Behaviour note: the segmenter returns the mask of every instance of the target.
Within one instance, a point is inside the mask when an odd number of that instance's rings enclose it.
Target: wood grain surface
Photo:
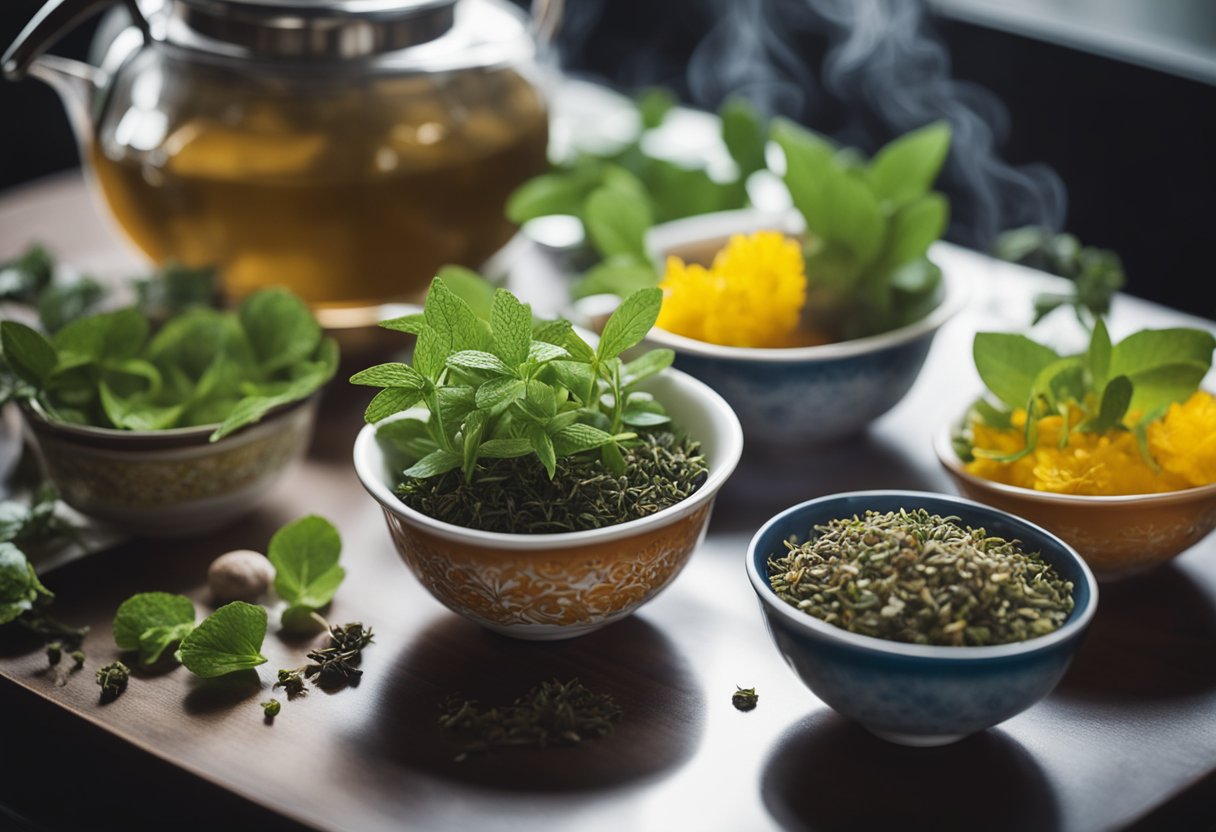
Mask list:
[[[47,578],[62,618],[91,626],[86,670],[59,678],[36,645],[11,636],[0,642],[0,712],[5,720],[0,797],[12,827],[89,829],[314,828],[323,830],[702,829],[954,829],[1103,830],[1135,824],[1161,829],[1210,820],[1216,741],[1216,540],[1209,539],[1158,572],[1103,588],[1097,616],[1072,670],[1049,699],[996,729],[941,749],[909,749],[888,745],[829,710],[801,685],[770,644],[743,567],[747,541],[763,520],[792,503],[820,494],[867,488],[950,489],[931,452],[930,436],[978,390],[968,345],[976,329],[1021,327],[1043,278],[947,247],[940,251],[943,267],[967,271],[976,281],[971,308],[941,332],[922,377],[906,400],[859,439],[820,449],[745,450],[745,462],[720,497],[709,537],[671,588],[627,621],[571,642],[543,644],[518,642],[485,632],[444,609],[416,583],[394,552],[378,508],[356,482],[349,456],[365,394],[338,383],[329,391],[309,458],[286,475],[265,505],[245,521],[205,537],[176,541],[131,541],[56,570]],[[286,702],[274,724],[265,724],[258,703],[268,697],[275,668],[299,666],[310,643],[282,638],[273,625],[264,649],[271,662],[242,676],[204,682],[175,667],[136,672],[125,695],[101,705],[91,671],[118,656],[108,624],[119,601],[140,590],[187,593],[206,612],[205,569],[211,558],[232,548],[262,549],[277,526],[311,511],[331,518],[341,529],[348,576],[328,617],[334,621],[362,620],[377,630],[358,687]],[[437,708],[449,693],[505,704],[543,678],[575,678],[618,699],[626,714],[614,735],[573,748],[495,750],[457,764],[458,745],[436,727]],[[36,231],[53,247],[96,220],[79,181],[62,179],[0,202],[0,219],[22,213],[20,225],[0,224],[0,257],[11,255]],[[1195,319],[1120,297],[1111,324],[1117,337],[1142,326],[1196,324]],[[551,290],[538,291],[543,265],[533,256],[515,274],[514,285],[542,306],[555,304]],[[737,685],[757,686],[760,706],[750,714],[734,711],[729,698]],[[82,264],[114,257],[114,244],[99,236],[99,251],[76,250]],[[58,201],[47,210],[37,197],[53,191]]]

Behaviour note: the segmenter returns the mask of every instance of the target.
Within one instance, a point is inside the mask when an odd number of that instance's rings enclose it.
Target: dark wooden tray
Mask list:
[[[1033,277],[947,247],[943,265],[972,272],[978,285],[971,309],[943,331],[911,396],[858,440],[826,448],[745,454],[745,463],[720,497],[709,537],[671,588],[629,620],[572,642],[521,643],[485,632],[444,609],[416,583],[394,553],[377,506],[358,486],[349,459],[362,400],[340,384],[330,392],[312,452],[249,520],[204,539],[124,544],[56,570],[49,577],[62,618],[90,625],[88,668],[59,685],[38,648],[16,638],[0,642],[0,710],[7,725],[0,801],[34,816],[76,820],[81,829],[140,828],[159,816],[168,828],[309,826],[324,830],[577,828],[581,830],[825,828],[1104,830],[1138,822],[1150,828],[1210,809],[1216,758],[1216,541],[1210,539],[1156,573],[1105,587],[1090,635],[1064,682],[1047,700],[998,728],[946,748],[919,750],[890,746],[824,707],[786,668],[769,642],[742,566],[753,529],[782,507],[819,494],[865,488],[949,489],[930,451],[930,436],[978,388],[968,362],[970,334],[1029,308]],[[213,556],[232,548],[263,548],[276,527],[307,512],[322,513],[341,527],[348,574],[330,616],[333,621],[364,620],[377,630],[359,687],[289,702],[273,725],[264,724],[258,703],[267,697],[275,668],[299,665],[308,645],[267,636],[268,664],[246,677],[201,682],[182,669],[135,677],[123,697],[100,705],[91,670],[117,656],[108,623],[120,600],[140,590],[188,593],[203,608],[205,567]],[[499,750],[456,764],[457,746],[436,726],[437,705],[451,692],[506,702],[544,677],[573,678],[616,697],[627,713],[616,734],[575,748]],[[1119,299],[1112,329],[1196,323],[1193,319],[1130,299]],[[734,711],[729,700],[736,684],[759,688],[760,706],[750,714]],[[110,795],[111,803],[71,811]]]

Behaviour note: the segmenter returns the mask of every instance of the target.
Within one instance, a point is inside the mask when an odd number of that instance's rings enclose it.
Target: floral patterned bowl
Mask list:
[[[567,533],[527,535],[474,530],[438,521],[407,506],[393,492],[398,473],[390,469],[375,439],[375,426],[365,426],[355,441],[355,469],[364,487],[382,506],[392,539],[403,560],[428,591],[449,608],[493,631],[527,640],[559,640],[585,634],[631,614],[673,581],[704,536],[716,494],[736,467],[742,452],[742,433],[738,420],[724,400],[705,385],[684,374],[669,370],[642,385],[665,405],[674,422],[699,441],[710,466],[707,481],[686,500],[647,517],[599,529]]]
[[[949,271],[943,274],[945,294],[937,307],[918,321],[879,335],[815,346],[770,349],[721,346],[654,329],[647,338],[647,346],[672,348],[676,353],[675,366],[707,383],[727,400],[739,416],[749,441],[773,447],[826,442],[865,431],[868,424],[895,406],[910,390],[924,363],[937,330],[966,305],[969,292],[966,277]],[[744,210],[702,215],[654,227],[647,243],[658,256],[677,255],[688,261],[708,263],[731,235],[772,229],[796,235],[795,215]]]
[[[1137,574],[1167,562],[1203,539],[1216,527],[1216,484],[1171,492],[1121,496],[1091,496],[1042,492],[988,480],[966,471],[951,442],[952,425],[948,424],[935,437],[934,446],[939,460],[964,496],[1025,517],[1055,533],[1075,547],[1100,580],[1113,580]]]
[[[64,501],[81,513],[136,535],[178,537],[213,530],[250,513],[291,462],[303,456],[312,438],[319,395],[274,410],[259,422],[211,443],[208,438],[218,425],[151,431],[129,431],[68,424],[49,420],[36,404],[22,408],[26,425],[39,451],[47,473]]]

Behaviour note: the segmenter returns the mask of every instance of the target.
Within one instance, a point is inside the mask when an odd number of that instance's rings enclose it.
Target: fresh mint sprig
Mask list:
[[[378,439],[406,477],[429,478],[460,468],[469,482],[480,459],[511,458],[534,454],[552,478],[558,458],[597,450],[610,471],[624,472],[621,446],[637,439],[630,427],[649,427],[669,421],[661,405],[635,385],[672,364],[673,352],[659,349],[625,364],[619,356],[642,340],[656,320],[663,298],[655,287],[627,297],[607,323],[598,345],[593,349],[563,320],[533,325],[531,309],[505,290],[495,292],[488,322],[477,317],[467,303],[453,293],[442,278],[435,279],[428,294],[422,319],[408,322],[418,339],[412,366],[404,363],[381,364],[353,375],[351,383],[385,388],[369,404],[365,416],[370,424],[418,406],[426,410],[423,418],[405,418],[389,423],[378,432]],[[398,320],[383,325],[400,329]]]
[[[138,651],[142,662],[147,666],[156,663],[167,648],[185,638],[195,627],[195,608],[190,599],[184,596],[161,592],[148,592],[135,595],[123,602],[118,609],[113,620],[112,631],[116,645],[123,650]]]
[[[183,665],[194,674],[204,678],[212,678],[255,667],[269,661],[260,651],[266,633],[268,617],[265,608],[236,600],[219,608],[183,638],[178,652]]]

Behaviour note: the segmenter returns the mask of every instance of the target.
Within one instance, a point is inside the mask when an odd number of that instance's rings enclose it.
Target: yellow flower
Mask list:
[[[710,268],[684,262],[675,257],[668,258],[664,279],[660,285],[666,296],[656,325],[667,331],[715,344],[744,347],[784,347],[804,345],[811,342],[799,327],[807,290],[804,261],[799,243],[777,232],[763,231],[748,236],[736,235],[717,254]]]
[[[1164,417],[1150,424],[1147,433],[1150,451],[1164,471],[1174,475],[1190,486],[1200,486],[1216,482],[1216,399],[1206,392],[1198,391],[1184,403],[1171,404]]]

